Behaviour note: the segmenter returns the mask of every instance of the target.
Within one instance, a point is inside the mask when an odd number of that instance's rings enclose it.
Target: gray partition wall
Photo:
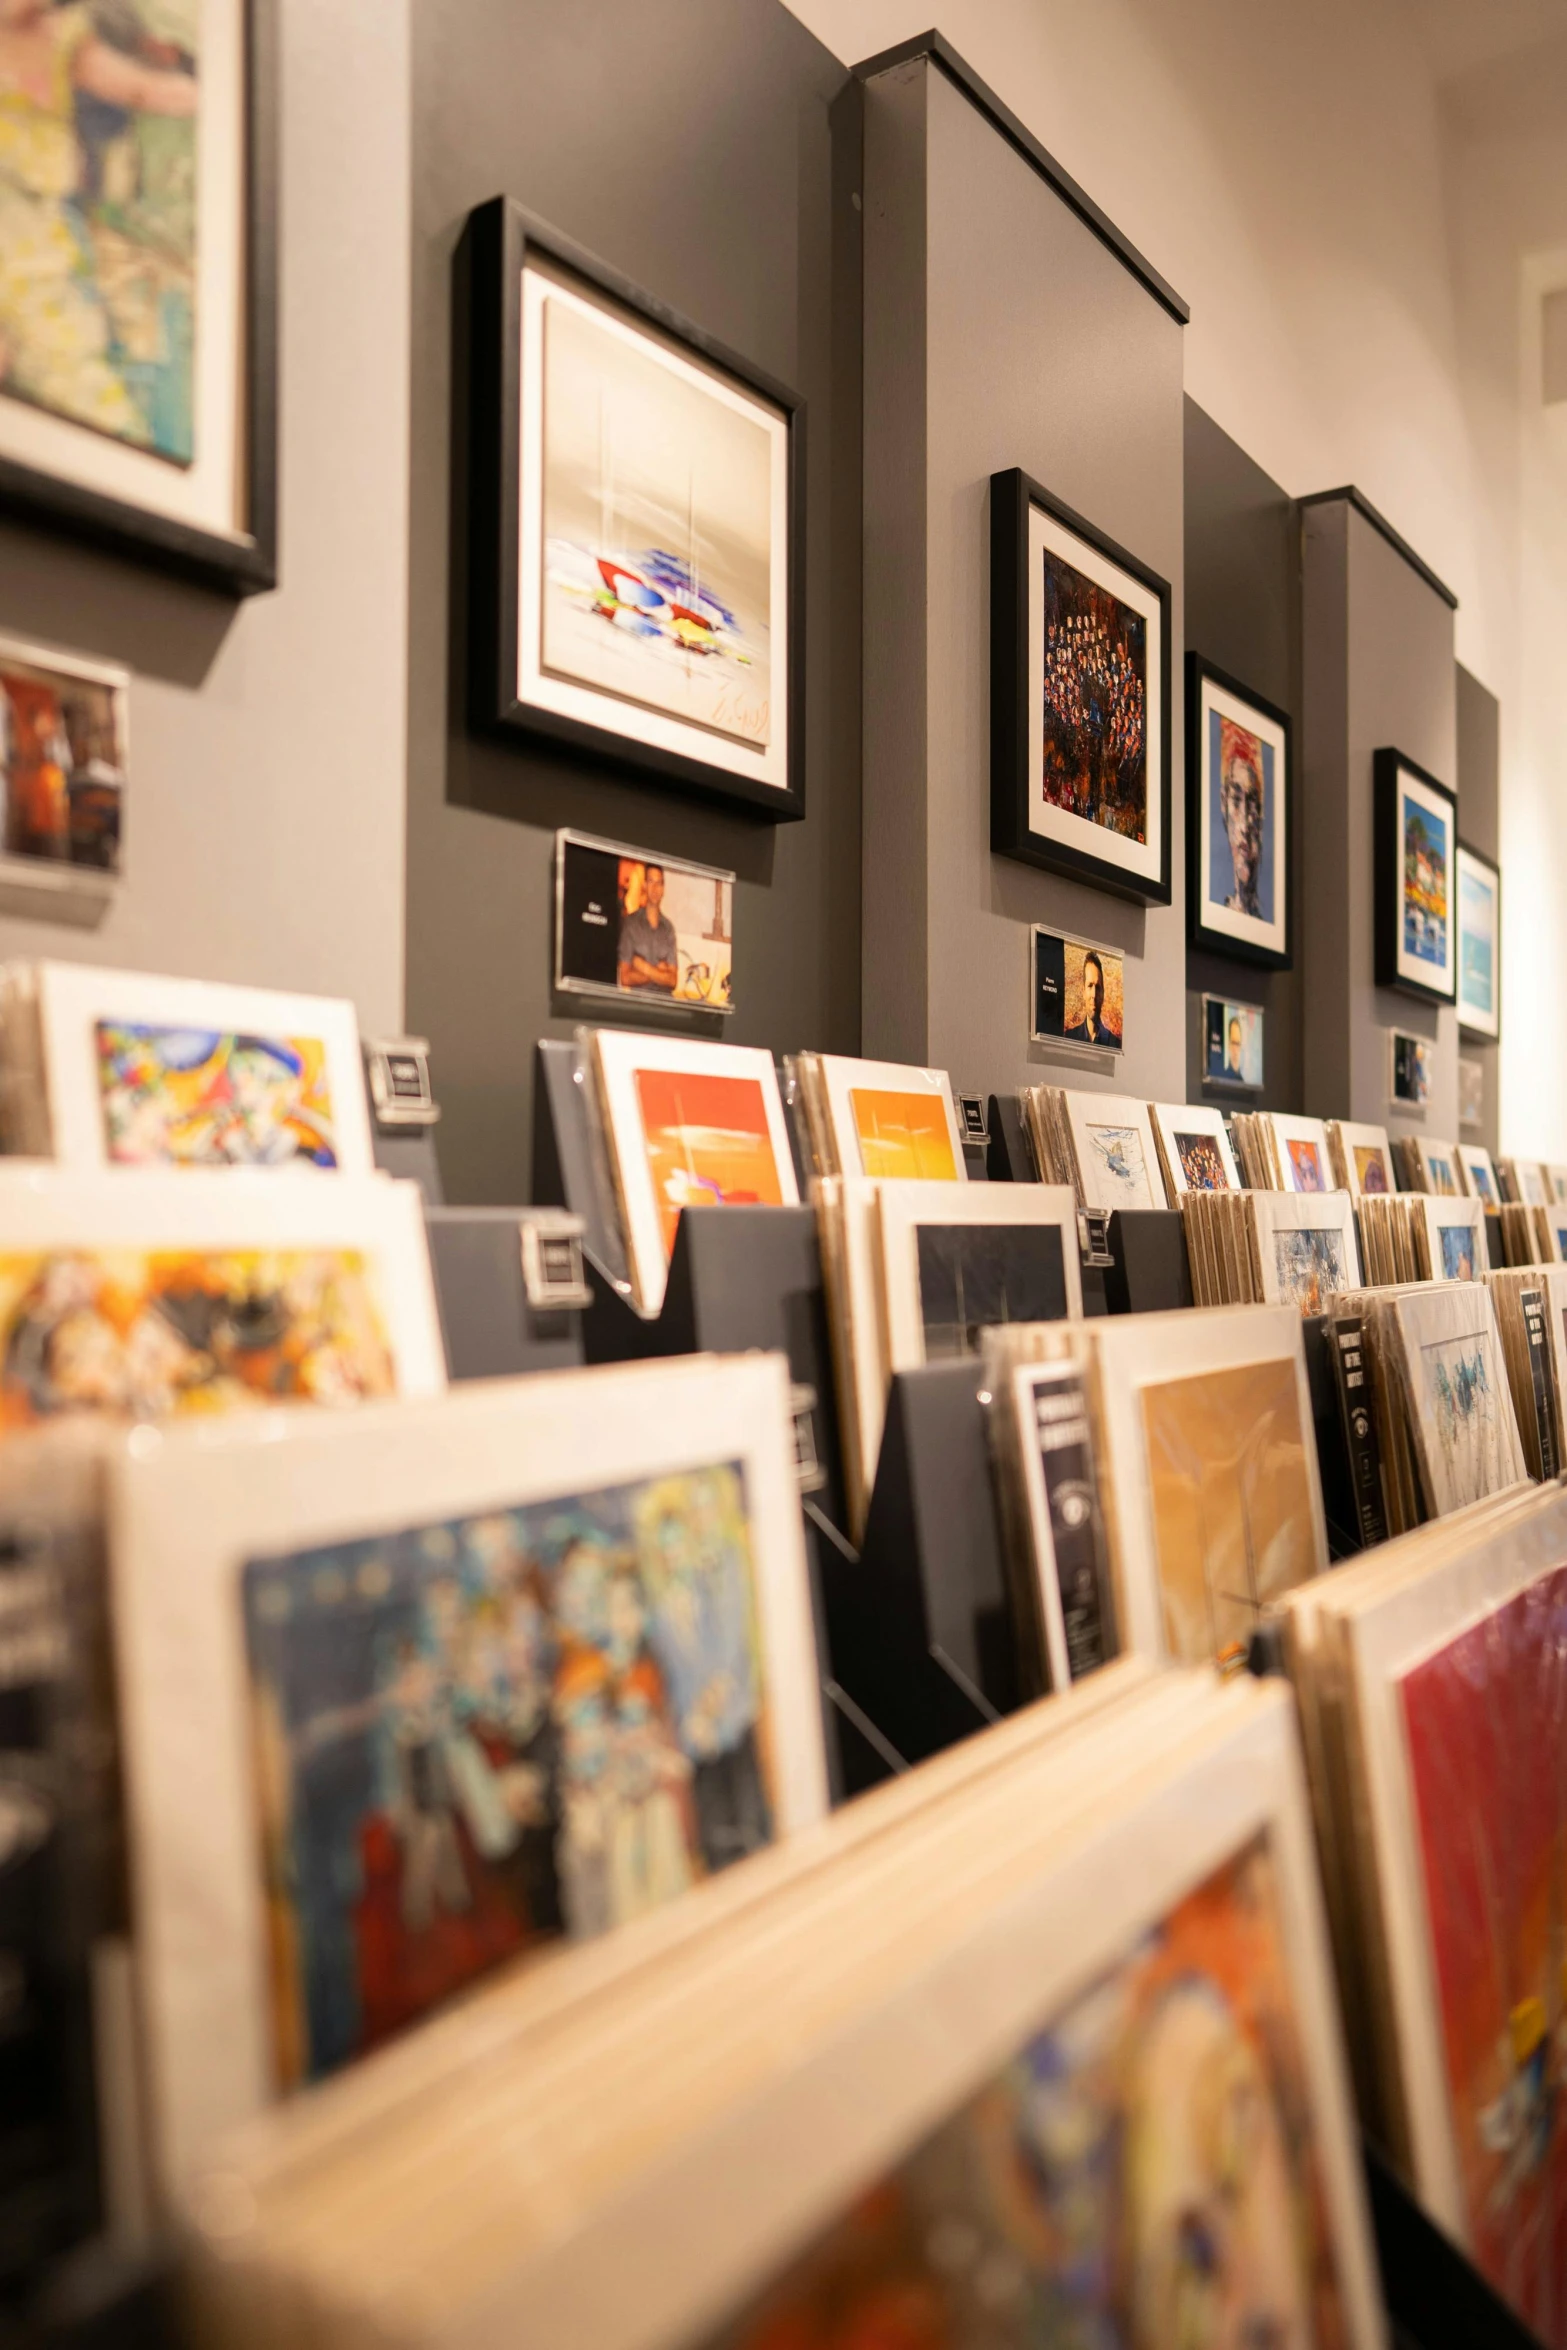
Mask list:
[[[1236,1103],[1238,1107],[1303,1110],[1301,953],[1299,864],[1302,829],[1299,522],[1294,500],[1188,396],[1185,402],[1185,604],[1187,647],[1290,715],[1293,731],[1294,785],[1291,814],[1296,885],[1294,969],[1273,972],[1198,948],[1188,948],[1186,977],[1189,992],[1185,1099],[1204,1099],[1201,1005],[1204,992],[1264,1008],[1264,1087]]]
[[[1500,706],[1496,697],[1461,664],[1455,665],[1457,746],[1457,785],[1460,803],[1460,834],[1466,845],[1494,859],[1500,860]],[[1483,1142],[1495,1157],[1500,1148],[1499,1105],[1499,1042],[1460,1034],[1459,1054],[1478,1063],[1483,1071],[1483,1113],[1480,1126],[1462,1128],[1462,1140]],[[1507,909],[1505,875],[1502,892],[1503,917]],[[1507,1007],[1504,999],[1501,1009],[1505,1021]]]
[[[1007,1090],[1027,1081],[1093,1085],[1163,1098],[1183,1085],[1185,984],[1181,654],[1183,445],[1181,305],[1051,169],[1022,133],[937,43],[864,68],[864,721],[863,1050],[947,1069],[962,1089]],[[1145,910],[1091,888],[990,852],[988,482],[992,472],[1018,466],[1173,584],[1173,904]],[[1122,950],[1126,957],[1126,1048],[1122,1066],[1100,1069],[1029,1043],[1029,928],[1042,920]]]
[[[850,178],[835,186],[832,108],[849,81],[841,64],[776,0],[682,0],[679,8],[561,7],[556,0],[425,0],[412,17],[412,419],[410,546],[407,1019],[432,1040],[443,1174],[452,1200],[506,1202],[528,1197],[534,1039],[566,1033],[582,1013],[551,991],[553,833],[561,825],[736,870],[734,1015],[685,1017],[681,1029],[774,1048],[859,1049],[859,771],[858,192]],[[453,349],[453,259],[467,211],[506,194],[805,398],[807,415],[806,818],[777,828],[652,786],[605,762],[476,735],[466,725],[462,348]]]
[[[1383,1124],[1392,1132],[1458,1139],[1456,1013],[1374,985],[1373,758],[1376,749],[1394,746],[1451,788],[1458,789],[1453,595],[1356,491],[1345,488],[1302,501],[1303,808],[1299,967],[1303,998],[1305,1111]],[[1395,1109],[1389,1098],[1389,1033],[1394,1027],[1433,1040],[1437,1048],[1433,1093],[1424,1117]]]

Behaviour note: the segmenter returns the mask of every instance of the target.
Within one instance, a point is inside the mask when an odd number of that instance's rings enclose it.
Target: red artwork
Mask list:
[[[1483,2271],[1545,2343],[1567,2347],[1567,2119],[1563,2096],[1567,2057],[1567,1576],[1567,1566],[1536,1582],[1406,1675],[1402,1695],[1452,2116],[1472,2249]]]

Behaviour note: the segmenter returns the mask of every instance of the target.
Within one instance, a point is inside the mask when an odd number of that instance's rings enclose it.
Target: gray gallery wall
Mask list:
[[[1186,645],[1292,717],[1297,788],[1292,795],[1292,822],[1297,870],[1302,816],[1300,788],[1300,579],[1299,524],[1295,502],[1188,396],[1184,403]],[[1296,968],[1273,972],[1189,946],[1185,968],[1189,994],[1185,1098],[1203,1099],[1201,1000],[1204,992],[1264,1007],[1264,1088],[1242,1106],[1301,1111],[1303,1104],[1299,907],[1296,903]]]
[[[423,0],[413,26],[412,427],[407,939],[409,1027],[430,1036],[444,1117],[439,1148],[450,1197],[501,1202],[527,1196],[533,1040],[567,1032],[581,1015],[550,991],[553,832],[560,824],[736,869],[733,1042],[856,1051],[859,1037],[858,379],[857,190],[835,183],[830,111],[847,80],[839,64],[774,0],[688,0],[661,11],[619,0],[566,9],[551,0]],[[505,193],[805,396],[808,419],[807,818],[774,828],[531,746],[474,739],[462,718],[460,554],[451,508],[453,254],[468,210]]]
[[[1181,327],[1116,254],[941,71],[921,59],[893,65],[865,84],[865,733],[864,1050],[945,1067],[964,1090],[1004,1090],[1039,1080],[1161,1095],[1181,1084],[1185,982],[1181,722],[1183,424]],[[1173,735],[1174,905],[1147,910],[990,853],[988,483],[991,472],[1017,465],[1173,583]],[[1121,949],[1127,959],[1124,1063],[1104,1069],[1029,1044],[1029,930],[1042,920]]]
[[[1346,496],[1304,505],[1302,540],[1304,758],[1300,969],[1305,1001],[1304,1068],[1306,1112],[1385,1124],[1392,1134],[1426,1132],[1449,1141],[1458,1139],[1456,1013],[1374,985],[1373,754],[1379,747],[1395,746],[1442,781],[1458,787],[1453,609],[1430,581]],[[1389,1096],[1389,1031],[1395,1027],[1437,1042],[1432,1099],[1423,1118],[1393,1110]]]
[[[1461,663],[1455,666],[1457,751],[1456,781],[1460,805],[1460,834],[1466,844],[1498,861],[1500,857],[1500,703]],[[1482,1141],[1494,1156],[1500,1148],[1499,1101],[1499,1042],[1460,1035],[1460,1056],[1477,1061],[1483,1070],[1483,1114],[1479,1128],[1463,1127],[1463,1140]],[[1504,884],[1503,907],[1505,919],[1506,895]]]
[[[0,917],[0,956],[46,955],[349,995],[367,1030],[396,1028],[402,1015],[407,531],[408,0],[281,0],[281,588],[239,605],[61,539],[0,527],[0,629],[131,666],[131,773],[126,815],[127,876],[116,904],[94,931]]]

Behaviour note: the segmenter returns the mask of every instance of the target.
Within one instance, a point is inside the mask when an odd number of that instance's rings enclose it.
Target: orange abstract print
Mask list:
[[[867,1176],[958,1180],[959,1172],[953,1153],[945,1102],[935,1095],[880,1089],[854,1089],[849,1093],[863,1173]]]
[[[784,1203],[763,1088],[756,1078],[645,1068],[634,1073],[647,1159],[658,1204],[665,1255],[672,1251],[678,1217],[684,1206]]]

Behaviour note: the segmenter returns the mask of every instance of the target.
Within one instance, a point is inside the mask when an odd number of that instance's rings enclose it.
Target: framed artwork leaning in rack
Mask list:
[[[1016,469],[990,477],[992,850],[1147,904],[1171,902],[1171,593],[1168,581]]]
[[[1292,964],[1291,731],[1289,716],[1192,651],[1187,657],[1187,816],[1189,932],[1191,944],[1269,968],[1287,968]]]
[[[779,820],[803,815],[804,409],[797,395],[503,197],[471,214],[461,251],[470,321],[470,713],[475,726],[542,738]]]
[[[0,65],[0,115],[8,131],[0,167],[0,509],[237,595],[276,584],[276,0],[161,0],[158,8],[11,8]]]
[[[1374,800],[1375,983],[1432,1003],[1454,1003],[1457,992],[1457,925],[1455,913],[1456,797],[1452,790],[1395,748],[1382,748],[1373,754]]]

